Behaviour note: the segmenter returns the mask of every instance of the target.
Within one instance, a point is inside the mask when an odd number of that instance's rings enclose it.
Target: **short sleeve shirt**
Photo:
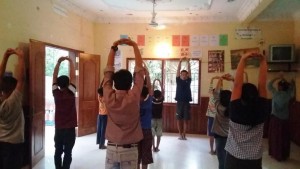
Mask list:
[[[22,93],[17,90],[14,90],[10,96],[1,103],[0,108],[0,142],[6,142],[15,144],[24,142],[24,124],[25,124],[23,111],[22,104],[22,97],[23,97]]]
[[[217,112],[215,104],[216,100],[213,94],[213,85],[211,82],[209,89],[209,93],[210,95],[207,109],[206,116],[211,117],[215,118],[213,117],[215,117]]]
[[[131,90],[114,90],[112,77],[114,73],[114,67],[109,66],[105,69],[104,73],[103,90],[103,94],[104,102],[106,106],[108,114],[108,118],[106,130],[106,139],[112,142],[119,144],[127,144],[136,143],[143,139],[143,135],[142,130],[140,122],[140,97],[144,82],[144,72],[142,67],[135,67],[135,73],[134,84]]]
[[[67,89],[63,90],[59,89],[56,83],[54,83],[52,87],[53,87],[53,93],[55,105],[55,128],[61,129],[66,128],[70,128],[77,127],[77,113],[76,108],[75,93],[76,89],[75,85],[71,84],[69,85]]]
[[[148,98],[141,103],[140,108],[140,117],[142,129],[151,129],[152,110],[152,104],[153,96],[148,96]]]
[[[156,99],[157,98],[153,98],[152,105],[152,118],[154,119],[158,119],[162,118],[163,105],[164,97],[163,97]]]
[[[292,84],[287,91],[277,91],[273,86],[273,81],[272,81],[268,83],[268,88],[271,92],[273,96],[272,99],[272,111],[271,113],[278,118],[283,120],[287,120],[289,117],[289,106],[290,100],[294,95],[294,87]]]
[[[254,106],[250,107],[242,103],[241,99],[234,100],[230,104],[230,114],[229,131],[227,140],[225,148],[226,151],[235,157],[239,159],[254,160],[262,158],[262,142],[264,122],[267,116],[266,106],[267,100],[264,98],[259,98]]]
[[[193,79],[189,78],[185,79],[187,80],[183,80],[179,77],[176,77],[176,85],[177,83],[176,90],[176,95],[175,100],[177,101],[184,102],[188,102],[192,101],[191,92],[191,80]]]

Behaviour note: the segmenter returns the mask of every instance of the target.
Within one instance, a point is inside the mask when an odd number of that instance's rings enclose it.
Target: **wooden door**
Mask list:
[[[43,43],[31,40],[30,42],[29,69],[29,106],[31,116],[32,114],[31,135],[31,161],[33,166],[44,157],[45,151],[45,44]]]
[[[79,72],[78,87],[77,85],[78,91],[78,103],[79,101],[78,108],[78,127],[77,136],[81,136],[97,132],[96,131],[96,127],[98,111],[98,107],[97,90],[99,85],[100,71],[100,56],[98,55],[85,54],[81,53],[79,57]]]
[[[31,155],[30,157],[31,151],[31,121],[32,117],[30,112],[29,95],[29,78],[28,80],[29,74],[29,43],[26,43],[20,42],[18,46],[18,47],[22,49],[24,53],[25,69],[25,80],[23,92],[23,110],[25,122],[24,134],[25,136],[23,161],[23,168],[31,168]]]

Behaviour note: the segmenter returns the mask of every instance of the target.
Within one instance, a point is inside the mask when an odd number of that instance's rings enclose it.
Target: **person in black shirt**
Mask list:
[[[190,66],[189,60],[185,57],[180,59],[177,70],[176,81],[177,86],[176,87],[176,95],[175,100],[177,101],[176,108],[176,113],[177,125],[180,136],[179,139],[182,140],[186,140],[186,132],[188,121],[189,119],[190,121],[190,103],[188,102],[192,101],[191,92],[191,82],[192,80],[190,76],[191,71]],[[181,64],[183,59],[187,60],[188,67],[188,71],[184,70],[181,70]]]
[[[161,90],[154,90],[153,94],[152,109],[152,123],[151,121],[153,140],[153,150],[154,152],[158,152],[159,150],[159,146],[162,134],[162,114],[163,108],[164,94],[164,90],[161,82],[159,79],[155,79],[153,82],[153,89],[157,80],[160,84]],[[157,137],[156,146],[155,145],[155,136]]]

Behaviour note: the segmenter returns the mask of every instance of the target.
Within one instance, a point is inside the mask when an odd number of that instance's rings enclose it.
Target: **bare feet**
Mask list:
[[[104,145],[101,145],[100,144],[99,149],[105,149],[108,148]]]
[[[177,139],[182,140],[186,140],[188,139],[184,136],[186,135],[182,135]]]
[[[159,150],[157,146],[156,148],[153,148],[153,152],[159,152],[160,150],[160,148]]]

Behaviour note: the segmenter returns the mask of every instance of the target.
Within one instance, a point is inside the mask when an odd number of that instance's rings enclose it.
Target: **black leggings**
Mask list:
[[[67,129],[55,129],[55,134],[54,138],[55,144],[55,153],[54,157],[56,169],[69,169],[72,161],[72,150],[75,143],[76,134],[75,133],[75,128],[69,128]],[[64,157],[62,162],[62,155],[64,152]]]
[[[261,158],[256,160],[249,160],[239,159],[231,155],[227,152],[225,163],[225,169],[262,169],[262,160]]]
[[[23,143],[14,144],[5,142],[0,142],[0,169],[21,169],[22,167],[23,149],[24,147]]]

